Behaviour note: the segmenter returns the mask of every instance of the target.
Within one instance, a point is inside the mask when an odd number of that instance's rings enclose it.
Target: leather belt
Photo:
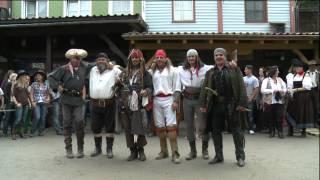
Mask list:
[[[165,94],[161,93],[154,96],[159,97],[168,97],[173,95],[171,94]]]
[[[98,107],[109,107],[114,103],[114,99],[113,98],[111,99],[91,99],[91,102],[93,106]]]
[[[198,99],[200,95],[200,93],[191,93],[184,91],[183,93],[183,97],[188,99],[195,100],[193,99]]]

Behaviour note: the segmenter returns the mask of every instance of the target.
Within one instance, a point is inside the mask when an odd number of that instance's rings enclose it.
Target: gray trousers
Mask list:
[[[84,138],[84,124],[83,107],[82,105],[76,106],[62,104],[63,121],[63,125],[65,141],[66,149],[71,149],[72,147],[72,133],[73,123],[74,125],[75,131],[77,139],[78,149],[79,150],[83,150]]]
[[[184,98],[183,101],[184,121],[185,120],[187,128],[186,127],[187,133],[187,139],[190,141],[195,141],[195,131],[194,133],[195,127],[195,113],[197,116],[197,120],[196,124],[199,126],[196,128],[199,128],[202,135],[202,140],[205,141],[209,141],[209,139],[210,137],[208,133],[204,133],[205,124],[205,120],[203,115],[204,114],[199,111],[199,101],[196,99],[192,100],[187,98]]]

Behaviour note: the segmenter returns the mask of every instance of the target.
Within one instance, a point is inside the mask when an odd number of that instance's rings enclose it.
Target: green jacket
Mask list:
[[[242,73],[240,69],[239,68],[233,69],[227,67],[229,74],[225,77],[227,78],[227,82],[231,82],[232,92],[232,100],[230,105],[229,113],[232,114],[235,112],[235,108],[238,106],[247,107],[247,97]],[[214,106],[213,101],[214,96],[215,96],[211,91],[206,89],[206,87],[215,90],[212,83],[213,81],[213,74],[215,69],[213,68],[206,72],[204,81],[201,88],[201,91],[199,99],[200,107],[205,107],[209,110]]]

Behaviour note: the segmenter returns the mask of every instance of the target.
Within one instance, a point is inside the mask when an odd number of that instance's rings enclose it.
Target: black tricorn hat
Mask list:
[[[19,70],[17,74],[18,74],[17,77],[18,80],[19,78],[20,77],[24,75],[28,75],[29,77],[29,73],[28,73],[24,70]]]
[[[292,59],[292,65],[295,67],[304,67],[306,64],[301,61],[297,59]]]

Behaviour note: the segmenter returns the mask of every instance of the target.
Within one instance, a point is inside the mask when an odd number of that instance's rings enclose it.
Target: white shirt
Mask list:
[[[179,76],[179,72],[178,72],[177,68],[173,67],[170,68],[170,70],[166,67],[160,72],[157,68],[153,74],[152,70],[149,71],[152,76],[154,91],[154,95],[162,94],[169,95],[167,94],[172,94],[177,91],[180,92],[181,92],[181,84]]]
[[[259,80],[253,75],[249,75],[251,76],[244,76],[243,78],[246,90],[247,96],[247,97],[251,97],[253,94],[255,88],[259,88]]]
[[[293,82],[296,81],[302,81],[302,84],[303,88],[308,89],[306,90],[311,90],[312,84],[310,76],[307,74],[306,73],[303,79],[303,75],[295,74],[297,75],[295,75],[291,78],[290,78],[287,80],[288,88],[291,89],[293,88]]]
[[[318,87],[319,79],[319,74],[320,76],[319,71],[316,70],[312,72],[308,70],[307,72],[310,76],[312,84],[312,88],[317,87]]]
[[[94,99],[108,99],[113,98],[114,93],[112,89],[115,84],[119,78],[119,76],[121,72],[121,70],[115,67],[114,66],[112,70],[107,69],[101,74],[96,66],[91,69],[90,73],[89,88],[90,97]]]
[[[205,65],[199,69],[198,74],[197,76],[196,69],[192,70],[188,69],[184,69],[183,66],[179,66],[178,69],[179,74],[182,87],[182,89],[185,89],[185,87],[201,87],[203,81],[205,77],[206,72],[215,66],[211,65]]]
[[[0,96],[3,96],[4,94],[1,88],[0,89]]]
[[[263,80],[261,87],[261,93],[266,95],[267,94],[272,94],[272,104],[283,104],[282,97],[278,102],[275,98],[275,91],[280,91],[280,90],[284,92],[284,93],[288,91],[287,90],[286,83],[279,77],[277,77],[277,82],[275,83],[273,79],[269,77]]]
[[[286,77],[286,79],[288,90],[289,88],[292,89],[293,85],[293,80],[294,74],[292,73],[288,73]]]

